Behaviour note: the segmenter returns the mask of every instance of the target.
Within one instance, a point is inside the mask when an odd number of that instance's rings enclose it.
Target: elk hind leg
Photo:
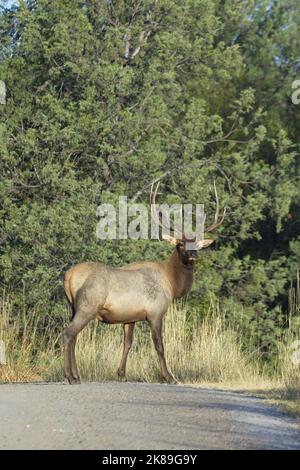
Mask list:
[[[135,323],[131,323],[127,324],[124,324],[124,338],[123,351],[121,361],[117,372],[118,376],[118,379],[121,381],[125,379],[126,375],[126,366],[128,354],[130,350],[132,343],[133,339],[133,335]]]
[[[71,369],[72,375],[76,382],[74,383],[80,383],[80,377],[78,372],[77,363],[76,365],[75,349],[76,345],[77,335],[76,335],[73,340],[71,344],[71,355],[70,353],[71,361]]]
[[[80,383],[79,375],[77,369],[75,353],[75,349],[76,339],[78,334],[87,324],[90,320],[94,318],[94,315],[92,316],[81,310],[78,310],[75,315],[73,319],[69,325],[65,330],[64,335],[64,362],[65,374],[70,384]]]

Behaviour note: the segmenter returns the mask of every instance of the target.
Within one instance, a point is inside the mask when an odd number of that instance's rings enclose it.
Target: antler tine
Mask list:
[[[158,181],[158,182],[155,190],[153,194],[153,189],[155,182],[154,180],[151,185],[150,196],[151,214],[152,212],[153,217],[162,229],[163,227],[163,226],[157,213],[156,204],[156,197],[160,183],[160,181]]]
[[[151,212],[155,220],[159,225],[162,229],[166,229],[168,232],[169,228],[174,234],[174,228],[173,228],[170,223],[170,228],[164,225],[160,219],[160,218],[157,212],[156,203],[156,198],[159,186],[160,186],[160,181],[158,181],[155,189],[153,193],[153,188],[155,184],[156,181],[153,181],[151,185],[150,196]]]
[[[216,186],[215,179],[214,182],[214,190],[216,201],[216,209],[213,223],[206,229],[206,232],[210,232],[212,231],[223,223],[225,217],[226,211],[227,208],[225,207],[222,215],[220,220],[218,220],[219,218],[220,205],[219,204],[219,199]]]

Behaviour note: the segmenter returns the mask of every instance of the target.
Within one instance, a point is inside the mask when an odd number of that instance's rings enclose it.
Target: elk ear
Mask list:
[[[214,241],[213,239],[204,239],[197,242],[197,248],[198,250],[202,248],[206,248],[211,245]]]
[[[175,238],[169,235],[165,234],[162,235],[163,240],[165,240],[171,244],[173,245],[177,245],[178,244],[178,240]]]

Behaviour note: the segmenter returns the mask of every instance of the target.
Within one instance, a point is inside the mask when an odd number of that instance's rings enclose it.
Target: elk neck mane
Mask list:
[[[178,254],[177,249],[175,249],[171,256],[167,259],[161,263],[165,274],[168,280],[171,285],[173,294],[173,299],[181,298],[185,296],[190,291],[193,282],[194,264],[187,266],[182,262]]]

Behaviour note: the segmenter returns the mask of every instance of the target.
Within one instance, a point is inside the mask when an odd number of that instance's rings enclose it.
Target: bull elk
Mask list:
[[[91,320],[96,319],[102,322],[112,324],[122,323],[124,327],[124,341],[122,357],[117,373],[121,381],[125,376],[127,358],[132,342],[135,323],[139,321],[147,321],[150,326],[152,337],[159,360],[162,378],[168,383],[174,383],[174,379],[168,370],[165,358],[162,334],[162,321],[165,314],[173,300],[186,296],[192,287],[193,279],[194,263],[198,250],[208,247],[213,243],[213,239],[204,239],[196,243],[191,251],[189,241],[184,235],[180,239],[173,236],[163,237],[176,248],[173,253],[167,260],[150,262],[146,261],[135,262],[121,267],[113,268],[97,262],[85,262],[77,264],[66,272],[64,283],[65,292],[67,296],[71,322],[64,331],[64,339],[65,345],[64,354],[65,374],[70,384],[80,383],[75,356],[75,347],[77,335]],[[225,215],[226,208],[220,218],[219,213],[219,200],[215,184],[216,209],[213,223],[205,231],[210,232],[223,222]],[[150,196],[152,215],[162,228],[163,226],[156,209],[156,198],[159,182],[154,192],[152,184]],[[174,228],[171,235],[175,235]]]

